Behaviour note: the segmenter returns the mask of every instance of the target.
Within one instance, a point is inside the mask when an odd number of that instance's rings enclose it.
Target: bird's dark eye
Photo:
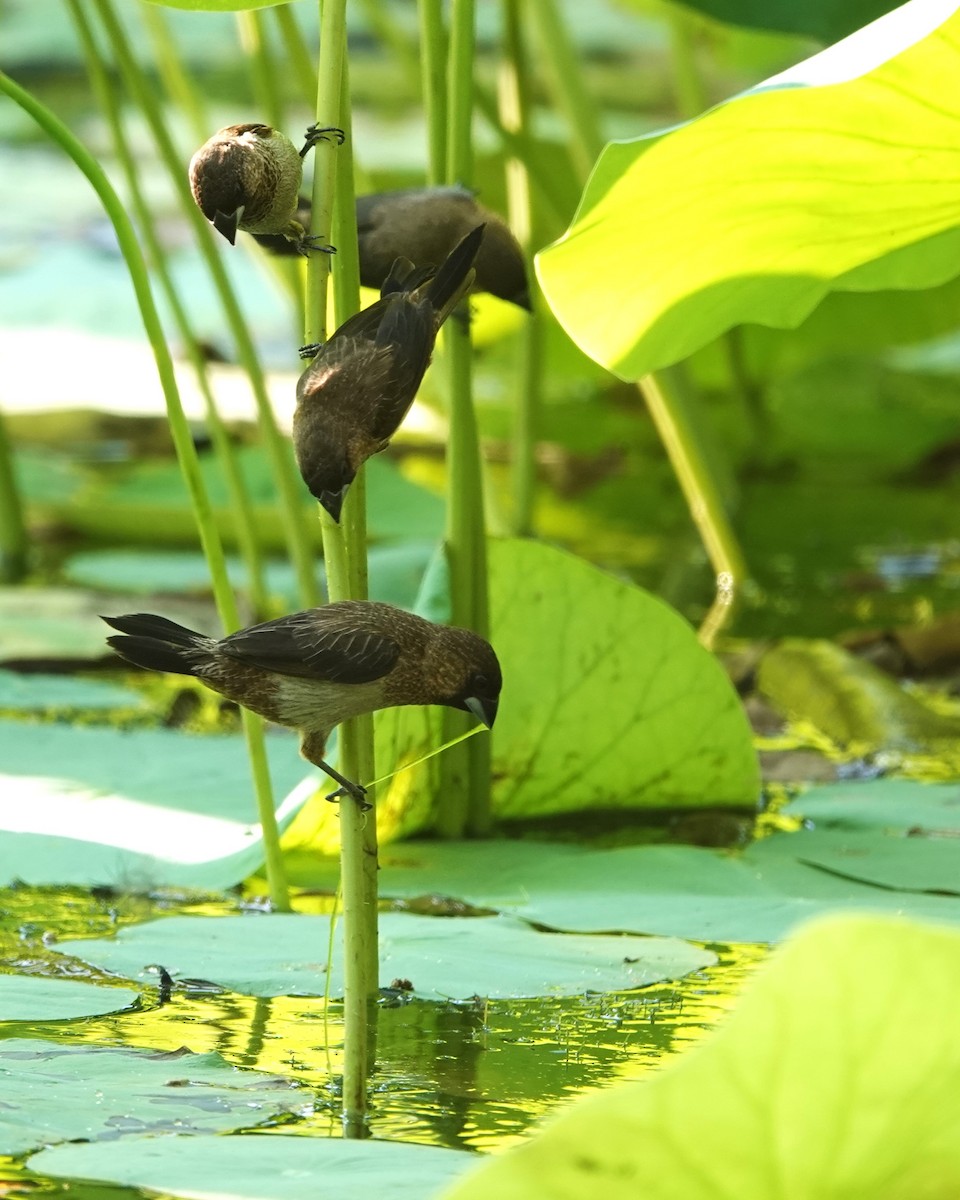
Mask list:
[[[474,673],[471,680],[471,686],[478,691],[481,691],[489,686],[489,680],[487,676],[482,673]]]

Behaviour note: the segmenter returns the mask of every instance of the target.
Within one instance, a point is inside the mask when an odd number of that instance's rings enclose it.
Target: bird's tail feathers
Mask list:
[[[158,615],[140,613],[101,618],[123,636],[107,637],[107,643],[119,654],[130,662],[148,669],[190,675],[195,673],[198,662],[197,656],[188,652],[197,649],[204,640],[203,636]]]
[[[429,299],[436,313],[437,327],[442,324],[472,284],[474,279],[473,265],[484,235],[485,225],[481,224],[459,242],[447,257],[425,289],[425,294]]]
[[[436,274],[436,270],[433,266],[417,267],[408,259],[404,257],[398,257],[393,263],[388,274],[381,287],[381,297],[386,297],[392,293],[413,291],[429,280]]]

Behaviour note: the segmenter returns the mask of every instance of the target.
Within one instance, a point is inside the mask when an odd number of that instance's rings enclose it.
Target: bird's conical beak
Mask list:
[[[339,523],[343,504],[349,485],[345,485],[339,492],[334,492],[325,490],[321,492],[319,499],[321,504],[330,515],[334,521]]]
[[[243,210],[242,206],[232,213],[224,213],[218,210],[214,215],[213,224],[215,228],[231,245],[235,244],[236,235]]]
[[[481,699],[477,697],[467,697],[464,701],[465,708],[488,728],[492,728],[497,714],[498,706],[498,700]]]

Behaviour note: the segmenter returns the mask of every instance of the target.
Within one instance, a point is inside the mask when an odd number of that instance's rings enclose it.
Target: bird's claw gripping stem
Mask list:
[[[321,127],[314,123],[307,128],[305,136],[305,144],[299,153],[302,159],[309,151],[318,141],[334,141],[338,145],[342,145],[345,140],[345,134],[343,130],[337,127]]]

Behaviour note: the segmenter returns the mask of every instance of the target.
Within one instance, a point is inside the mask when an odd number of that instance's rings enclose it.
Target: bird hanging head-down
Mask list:
[[[294,448],[300,472],[310,491],[338,522],[344,498],[360,466],[371,456],[385,448],[408,412],[431,359],[438,330],[469,289],[474,279],[474,262],[485,233],[481,224],[461,240],[438,268],[414,266],[408,259],[397,259],[381,289],[381,298],[343,323],[325,343],[304,350],[316,354],[298,382],[293,425]]]
[[[342,776],[324,760],[326,742],[332,729],[344,720],[392,706],[438,704],[469,712],[489,728],[495,722],[502,683],[501,668],[491,645],[469,630],[439,625],[388,604],[364,601],[340,601],[256,625],[218,639],[197,633],[163,617],[144,613],[102,618],[117,633],[106,640],[126,660],[144,668],[195,676],[211,689],[271,721],[299,731],[302,755],[341,785],[329,798],[348,793],[364,806],[364,788]]]
[[[310,249],[332,249],[319,245],[319,239],[306,234],[303,226],[296,218],[304,155],[319,140],[329,137],[343,141],[342,131],[312,127],[307,131],[304,147],[299,151],[284,134],[264,123],[247,123],[225,127],[212,136],[193,156],[188,167],[191,191],[199,208],[216,229],[233,245],[238,229],[253,233],[281,235],[303,253]]]

